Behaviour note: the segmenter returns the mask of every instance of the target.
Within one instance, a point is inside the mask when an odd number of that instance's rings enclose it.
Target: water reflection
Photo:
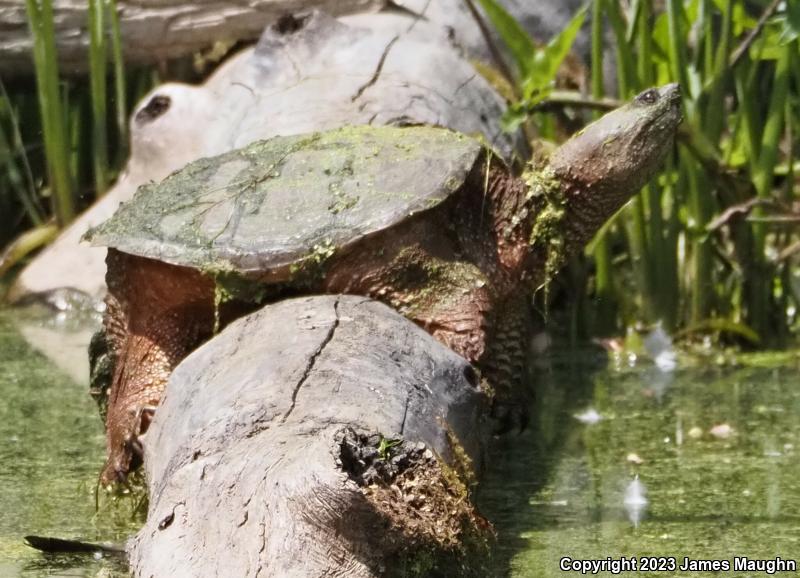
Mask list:
[[[52,556],[43,555],[23,544],[22,537],[28,533],[94,541],[122,541],[132,533],[137,523],[126,509],[96,515],[93,492],[104,453],[103,431],[96,407],[88,395],[86,381],[76,382],[26,343],[16,325],[12,325],[5,311],[0,313],[0,487],[0,577],[76,576],[126,576],[119,562],[105,558],[95,560],[92,555]],[[53,322],[44,315],[15,320],[28,330],[47,330]],[[67,340],[61,340],[59,347],[68,354],[65,360],[78,355]],[[77,326],[67,328],[69,334],[91,331]],[[86,358],[85,342],[79,355],[83,362]]]
[[[646,496],[647,491],[644,485],[639,479],[638,473],[628,485],[625,490],[623,505],[627,513],[628,518],[633,525],[637,527],[644,516],[648,503]]]
[[[593,425],[599,423],[604,417],[593,408],[588,408],[580,413],[574,415],[575,418],[582,423],[588,425]]]
[[[736,555],[792,558],[800,549],[800,464],[793,454],[800,434],[800,388],[796,388],[797,362],[773,366],[762,360],[759,367],[676,367],[668,371],[639,358],[632,368],[627,362],[599,364],[596,351],[577,354],[552,354],[547,365],[540,360],[535,376],[537,397],[532,428],[517,438],[499,440],[478,500],[483,513],[497,524],[497,576],[538,577],[562,576],[557,564],[563,555],[578,559],[647,555],[723,559]],[[603,420],[586,419],[589,408]]]

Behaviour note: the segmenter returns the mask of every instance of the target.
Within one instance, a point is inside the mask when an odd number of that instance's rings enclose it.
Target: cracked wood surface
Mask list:
[[[321,9],[335,15],[378,10],[385,4],[385,0],[251,0],[247,2],[226,2],[215,0],[191,3],[179,0],[121,0],[117,2],[125,59],[129,64],[148,64],[188,54],[209,47],[216,41],[255,40],[264,28],[283,14],[312,9]],[[87,70],[89,38],[88,21],[88,2],[75,0],[53,0],[54,26],[61,69],[64,74],[81,74]],[[28,27],[24,0],[0,0],[0,75],[32,74],[32,47]]]
[[[337,435],[346,428],[424,444],[450,463],[453,459],[447,432],[452,432],[476,463],[481,456],[483,398],[468,364],[419,328],[380,303],[352,295],[298,298],[273,304],[230,325],[176,368],[145,442],[150,505],[147,524],[129,544],[132,568],[136,576],[237,576],[286,577],[329,576],[376,577],[388,551],[384,541],[386,522],[337,463]]]
[[[246,2],[224,2],[217,0],[190,2],[174,0],[117,0],[124,56],[128,64],[150,64],[197,52],[210,47],[217,41],[251,41],[257,39],[265,27],[270,25],[283,15],[318,9],[333,15],[366,15],[382,9],[402,15],[418,14],[441,29],[440,35],[451,36],[471,57],[488,58],[489,52],[481,32],[461,0],[401,0],[391,3],[387,0],[250,0]],[[88,67],[88,3],[77,0],[53,0],[55,34],[61,73],[69,75],[85,74]],[[0,0],[0,76],[33,75],[31,39],[26,16],[25,0]],[[499,0],[501,4],[536,38],[545,40],[563,27],[580,4],[580,0],[554,0],[532,2],[528,0]]]

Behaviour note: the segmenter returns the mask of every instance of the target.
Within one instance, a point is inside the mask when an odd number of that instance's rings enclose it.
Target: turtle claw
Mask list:
[[[139,461],[143,460],[144,452],[143,444],[146,438],[148,431],[156,410],[156,405],[144,405],[137,410],[135,418],[136,429],[134,435],[131,436],[128,442],[133,456]]]
[[[137,415],[138,431],[138,437],[142,440],[148,430],[155,414],[156,409],[156,405],[145,405],[140,408]]]

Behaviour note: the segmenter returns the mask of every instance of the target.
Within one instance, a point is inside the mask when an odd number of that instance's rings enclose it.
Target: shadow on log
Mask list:
[[[176,367],[145,443],[147,477],[151,503],[147,524],[130,543],[131,567],[136,576],[205,576],[270,577],[425,575],[468,575],[466,565],[479,576],[487,572],[467,559],[486,550],[487,530],[468,499],[472,473],[480,465],[484,432],[485,400],[472,367],[417,326],[384,305],[359,296],[323,296],[280,301],[235,322]]]

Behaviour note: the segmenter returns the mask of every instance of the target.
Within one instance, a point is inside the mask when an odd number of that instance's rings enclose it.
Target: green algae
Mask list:
[[[448,310],[464,301],[465,296],[472,290],[481,288],[487,285],[488,279],[477,267],[467,261],[451,261],[439,259],[420,252],[416,248],[408,247],[398,252],[392,263],[392,268],[396,273],[390,286],[401,289],[399,293],[392,301],[392,305],[405,316],[412,317],[416,315],[429,315],[436,310]]]
[[[76,383],[60,372],[41,355],[28,346],[10,322],[10,313],[0,310],[0,454],[3,464],[0,482],[0,576],[21,576],[32,577],[58,575],[93,576],[101,574],[110,577],[128,575],[117,560],[70,555],[44,556],[23,544],[22,537],[29,534],[78,539],[94,542],[122,542],[137,529],[138,521],[131,517],[126,505],[118,509],[103,508],[99,514],[95,510],[94,490],[105,453],[102,421],[84,383]]]
[[[533,250],[541,249],[547,252],[547,259],[545,265],[545,282],[549,281],[564,263],[566,246],[563,235],[564,227],[563,221],[566,214],[566,200],[563,194],[562,183],[550,169],[546,168],[538,171],[531,171],[525,175],[525,181],[529,188],[526,199],[532,203],[536,211],[536,215],[529,238],[529,244]]]
[[[566,213],[566,200],[564,196],[563,185],[550,168],[546,167],[538,170],[531,169],[523,176],[529,188],[526,198],[535,215],[529,238],[529,245],[533,253],[545,255],[541,281],[535,290],[543,289],[545,306],[549,300],[549,283],[566,262],[568,249],[564,234],[565,228],[564,220]]]
[[[96,244],[111,246],[124,252],[203,270],[227,270],[249,275],[256,270],[284,269],[309,257],[309,252],[326,241],[340,248],[368,234],[394,226],[414,214],[438,206],[460,188],[483,150],[477,141],[450,131],[429,127],[346,127],[331,131],[269,139],[214,157],[195,161],[155,185],[142,186],[131,201],[122,205],[112,218],[87,233],[86,238]]]
[[[498,447],[480,490],[479,507],[495,524],[498,534],[498,576],[550,578],[567,575],[559,570],[560,558],[591,559],[626,556],[673,556],[681,563],[684,557],[732,560],[732,556],[796,559],[800,546],[800,392],[796,381],[797,360],[787,363],[783,355],[739,367],[698,366],[669,373],[641,361],[626,356],[604,369],[587,362],[598,354],[568,356],[540,368],[536,380],[537,402],[529,432]],[[630,522],[623,507],[624,490],[636,473],[648,490],[649,507],[638,527]],[[584,425],[573,416],[591,406],[604,418],[595,425]],[[629,573],[623,576],[713,576],[697,572]],[[713,426],[729,425],[735,433],[719,439],[710,433]],[[764,575],[729,572],[725,576]]]

